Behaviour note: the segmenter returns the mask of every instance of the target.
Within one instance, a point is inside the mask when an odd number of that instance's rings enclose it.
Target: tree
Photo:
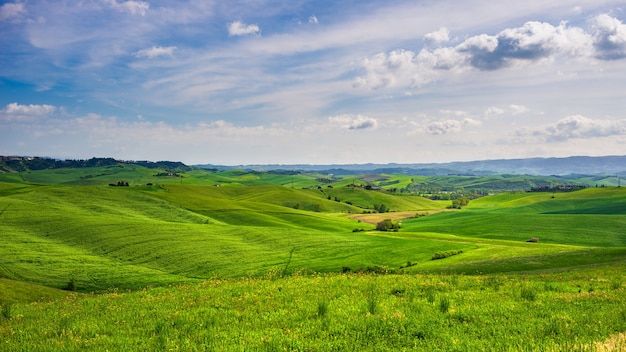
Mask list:
[[[385,219],[385,220],[378,222],[376,226],[376,230],[381,231],[396,231],[400,228],[400,224],[399,223],[395,223],[390,219]]]
[[[374,208],[377,212],[382,213],[388,212],[389,210],[389,209],[386,205],[382,204],[374,204]]]

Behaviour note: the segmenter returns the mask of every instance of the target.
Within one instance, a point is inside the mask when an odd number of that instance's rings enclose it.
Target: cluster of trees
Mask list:
[[[376,224],[376,230],[381,231],[395,231],[397,232],[400,228],[401,226],[399,222],[394,222],[390,219],[386,219],[382,221],[381,221]]]
[[[118,181],[117,184],[111,183],[110,182],[109,186],[116,187],[128,187],[129,185],[129,183],[125,181]]]
[[[379,213],[384,213],[389,212],[389,208],[384,204],[374,204],[374,210],[378,212]]]
[[[161,161],[156,162],[146,161],[129,161],[117,160],[113,158],[94,158],[82,160],[71,160],[69,159],[63,160],[41,157],[24,157],[0,156],[0,169],[7,171],[13,170],[20,172],[31,170],[38,170],[64,168],[75,168],[107,166],[120,166],[120,164],[134,164],[154,169],[160,168],[172,171],[188,171],[193,169],[181,162]]]
[[[59,160],[50,158],[34,157],[2,157],[0,160],[0,164],[4,164],[6,168],[21,172],[31,170],[38,170],[62,168],[78,168],[85,167],[108,166],[118,165],[118,162],[112,158],[93,158],[85,160]]]
[[[456,199],[455,198],[452,202],[452,205],[448,206],[448,208],[456,209],[460,209],[464,206],[465,206],[469,203],[469,199],[465,197],[461,197]]]

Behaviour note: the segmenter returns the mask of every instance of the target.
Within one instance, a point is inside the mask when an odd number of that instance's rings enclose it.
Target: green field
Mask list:
[[[328,177],[318,174],[284,174],[238,170],[224,171],[188,170],[167,176],[166,171],[125,164],[117,166],[36,170],[0,174],[0,350],[320,350],[602,350],[606,344],[622,344],[626,327],[624,272],[626,265],[626,189],[614,187],[590,188],[575,192],[555,193],[504,192],[472,200],[464,209],[449,211],[450,201],[436,201],[391,189],[428,181],[426,177],[382,175]],[[375,231],[375,225],[353,217],[367,212],[372,219],[405,217],[398,232]],[[382,203],[391,213],[376,214],[374,209]],[[128,182],[128,187],[108,186],[119,181]],[[379,185],[381,190],[354,186]]]

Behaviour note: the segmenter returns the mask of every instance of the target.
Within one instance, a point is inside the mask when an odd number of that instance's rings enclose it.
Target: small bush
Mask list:
[[[406,289],[404,288],[395,288],[391,290],[391,294],[398,297],[401,296],[402,296],[406,293]]]
[[[71,278],[68,282],[66,288],[64,288],[68,291],[76,291],[77,287],[76,282],[74,278]]]
[[[7,303],[9,302],[2,304],[1,314],[2,318],[7,319],[11,319],[12,313],[11,311],[12,309],[11,303]]]
[[[621,288],[622,287],[622,283],[621,280],[617,280],[612,281],[611,286],[612,289],[617,290]]]
[[[435,302],[436,294],[435,290],[431,287],[432,288],[428,288],[425,292],[426,299],[428,303],[432,303],[431,304]]]
[[[373,315],[377,313],[378,309],[378,293],[375,287],[373,285],[368,291],[366,296],[367,302],[367,311],[371,314]]]
[[[528,287],[525,287],[521,289],[520,294],[521,298],[526,300],[529,301],[535,301],[537,297],[536,293],[533,289]]]
[[[448,312],[450,307],[450,301],[448,297],[444,296],[440,299],[439,304],[439,309],[441,313],[445,313],[444,314]]]
[[[317,316],[320,318],[322,318],[326,316],[328,309],[328,301],[324,299],[322,299],[318,301],[317,310]]]
[[[431,258],[431,260],[435,260],[442,259],[452,256],[460,254],[464,253],[463,252],[462,250],[453,250],[449,251],[441,252],[436,252]]]
[[[376,226],[376,230],[381,231],[396,231],[400,228],[400,224],[399,223],[395,223],[390,219],[385,219],[384,221],[378,222]]]
[[[417,263],[412,263],[411,261],[407,261],[406,265],[404,266],[400,266],[400,269],[406,268],[417,265]]]

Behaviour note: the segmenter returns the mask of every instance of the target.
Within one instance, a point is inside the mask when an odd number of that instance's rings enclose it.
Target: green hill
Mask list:
[[[399,232],[373,232],[374,226],[350,219],[351,215],[373,210],[382,204],[388,209],[408,216],[437,212],[449,205],[449,201],[434,201],[418,196],[353,186],[355,177],[326,179],[316,174],[278,174],[240,170],[221,171],[189,170],[180,174],[160,176],[165,171],[134,164],[122,164],[91,167],[49,169],[2,174],[0,185],[0,276],[60,288],[74,279],[81,291],[100,291],[113,288],[128,289],[222,277],[261,276],[273,270],[335,272],[346,270],[377,270],[482,272],[539,271],[621,261],[626,245],[624,208],[626,193],[623,188],[596,188],[566,193],[503,193],[473,200],[462,210],[404,219]],[[387,182],[408,182],[405,176],[382,175]],[[117,180],[128,182],[128,187],[108,186]],[[378,179],[381,175],[365,175],[363,181]],[[525,243],[529,238],[538,238],[540,243]],[[442,252],[445,260],[430,260]],[[292,187],[293,184],[309,184],[304,188]],[[445,253],[462,253],[449,257]]]
[[[620,346],[626,326],[623,296],[626,259],[626,189],[614,187],[591,188],[573,192],[507,192],[471,200],[463,209],[446,209],[451,201],[435,201],[404,192],[377,190],[410,182],[405,176],[326,177],[314,174],[282,174],[238,170],[222,171],[189,170],[173,173],[140,165],[122,165],[34,170],[0,173],[0,350],[277,350],[447,350],[451,345],[460,350],[595,350],[606,344]],[[402,224],[397,232],[374,231],[374,223],[387,217]],[[352,218],[358,215],[378,219],[369,224]],[[382,203],[391,213],[374,213]]]

